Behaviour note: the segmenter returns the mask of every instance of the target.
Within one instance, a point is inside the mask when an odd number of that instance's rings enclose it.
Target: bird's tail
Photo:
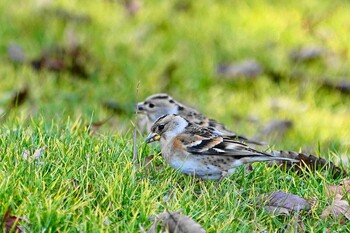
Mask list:
[[[269,152],[272,156],[280,158],[286,158],[284,159],[280,159],[270,162],[278,165],[282,165],[297,171],[297,172],[301,172],[306,169],[312,171],[324,169],[329,170],[333,175],[335,177],[343,176],[348,174],[347,171],[337,166],[333,163],[325,159],[311,154],[299,153],[292,151],[274,151]],[[294,163],[288,162],[292,160],[296,161]]]

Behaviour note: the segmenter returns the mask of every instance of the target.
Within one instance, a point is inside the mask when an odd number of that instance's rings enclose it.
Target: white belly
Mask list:
[[[173,159],[169,161],[169,165],[182,173],[189,175],[193,175],[200,178],[204,179],[215,180],[220,179],[222,175],[222,171],[217,167],[212,165],[205,165],[200,162],[195,158],[186,158],[185,160]]]

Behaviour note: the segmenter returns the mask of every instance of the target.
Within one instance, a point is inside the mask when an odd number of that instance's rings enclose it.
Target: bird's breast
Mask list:
[[[203,164],[203,162],[200,157],[198,159],[198,156],[188,155],[187,157],[181,158],[175,156],[171,157],[169,161],[168,162],[170,166],[184,174],[191,175],[204,179],[213,179],[215,180],[220,178],[222,173],[222,169],[220,169],[220,167],[212,165],[213,164]]]

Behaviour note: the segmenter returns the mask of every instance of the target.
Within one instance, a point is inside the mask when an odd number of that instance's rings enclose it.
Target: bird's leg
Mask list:
[[[221,183],[223,179],[225,179],[228,175],[229,174],[228,171],[222,171],[220,179],[218,180],[215,187],[218,188],[219,184]]]

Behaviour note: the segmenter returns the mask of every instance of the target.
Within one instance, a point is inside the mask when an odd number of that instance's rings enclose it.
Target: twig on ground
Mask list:
[[[136,105],[135,110],[133,126],[134,127],[133,134],[133,161],[132,159],[133,167],[133,172],[132,177],[133,183],[135,180],[135,174],[137,167],[137,154],[138,156],[137,149],[136,141],[137,139],[137,129],[136,125],[138,110],[137,106]],[[136,103],[138,102],[138,98],[139,84],[140,82],[138,81],[136,88],[136,95],[135,99]]]

